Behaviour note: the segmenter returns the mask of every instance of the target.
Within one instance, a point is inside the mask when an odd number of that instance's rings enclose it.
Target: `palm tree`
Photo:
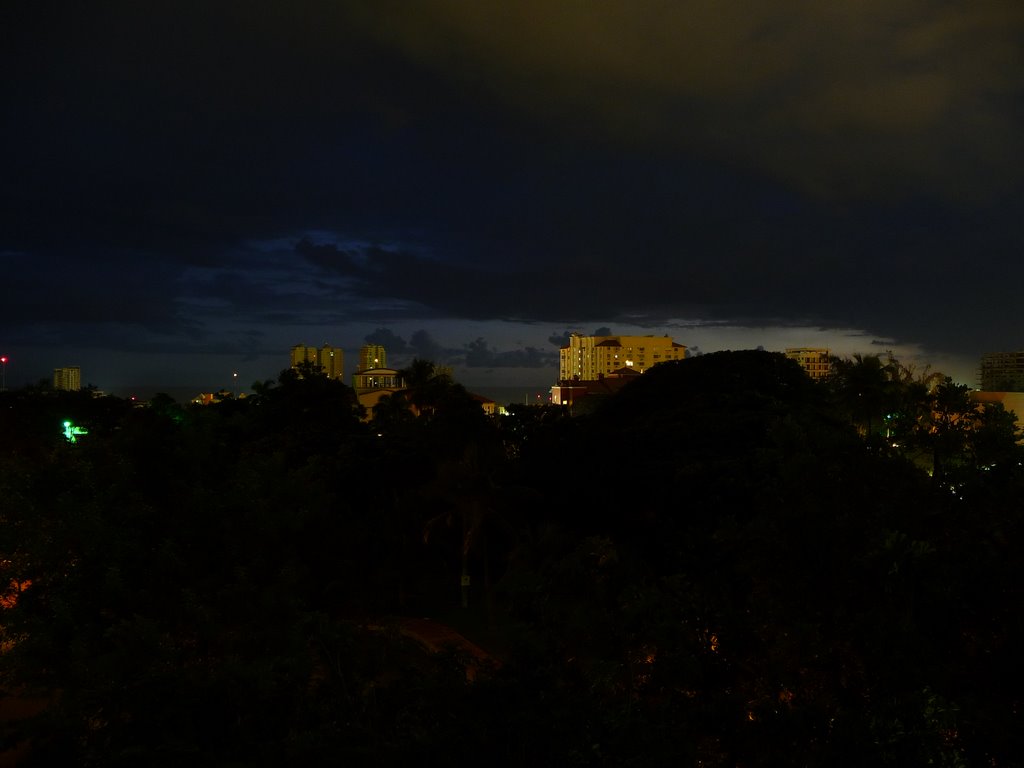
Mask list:
[[[833,381],[837,388],[842,407],[846,410],[852,423],[862,435],[868,437],[872,435],[875,427],[881,424],[886,412],[885,406],[888,399],[890,378],[878,355],[862,355],[858,353],[852,359],[837,359],[833,366]]]
[[[410,422],[414,417],[410,409],[410,402],[400,393],[396,392],[381,397],[372,409],[372,426],[379,432],[393,428],[400,424]]]
[[[417,358],[412,361],[408,367],[400,371],[399,375],[403,380],[408,391],[408,399],[419,415],[432,415],[440,403],[452,388],[453,382],[448,372],[431,361]]]
[[[890,351],[885,369],[889,382],[889,399],[886,416],[886,436],[905,450],[920,442],[920,438],[929,428],[935,391],[944,378],[943,373],[932,371],[928,364],[919,371],[913,364],[905,365],[895,358]]]

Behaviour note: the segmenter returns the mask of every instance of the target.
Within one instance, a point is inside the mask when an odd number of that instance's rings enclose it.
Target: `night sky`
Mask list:
[[[455,366],[456,379],[472,386],[552,384],[559,347],[568,331],[666,334],[703,353],[726,348],[826,346],[841,354],[895,352],[905,361],[932,365],[971,385],[982,352],[1024,348],[1024,193],[1024,4],[1013,0],[806,2],[475,0],[53,3],[10,0],[0,5],[2,171],[0,175],[0,352],[9,356],[8,387],[48,378],[55,366],[81,365],[83,381],[116,393],[143,386],[214,388],[276,377],[294,344],[335,344],[352,353],[368,340],[385,343],[393,365],[417,355]]]

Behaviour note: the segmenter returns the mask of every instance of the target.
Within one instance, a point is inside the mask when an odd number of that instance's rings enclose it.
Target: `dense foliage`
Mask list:
[[[971,404],[963,387],[873,357],[844,362],[829,383],[815,384],[782,355],[737,351],[658,365],[583,419],[554,408],[522,407],[496,422],[459,386],[424,369],[411,391],[363,415],[350,388],[309,371],[258,385],[250,398],[186,407],[160,396],[146,406],[80,393],[12,392],[0,398],[0,561],[3,583],[1,680],[8,697],[41,696],[49,703],[37,717],[3,723],[8,744],[32,736],[25,764],[164,765],[397,764],[805,766],[1020,765],[1024,747],[1018,649],[1024,640],[1020,507],[1024,478],[1012,415]],[[471,676],[458,653],[430,655],[400,631],[403,616],[442,616],[502,661]],[[89,429],[74,445],[59,430],[68,418]]]

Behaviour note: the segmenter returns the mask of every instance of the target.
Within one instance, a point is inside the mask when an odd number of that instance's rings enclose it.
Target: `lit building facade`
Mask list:
[[[617,393],[632,380],[637,378],[642,374],[634,367],[623,367],[596,380],[562,380],[550,390],[552,405],[567,406],[572,415],[590,412],[602,400]]]
[[[79,391],[81,388],[81,380],[80,367],[76,366],[68,367],[55,368],[53,374],[53,389],[63,391]]]
[[[300,344],[291,348],[290,362],[291,368],[296,368],[303,363],[309,363],[319,366],[327,377],[333,379],[344,379],[344,354],[342,348],[336,348],[326,344],[320,348],[310,347]]]
[[[372,369],[378,369],[387,368],[386,349],[381,345],[377,345],[367,344],[360,348],[359,355],[359,362],[357,371],[364,371]]]
[[[831,374],[831,359],[830,350],[826,348],[786,348],[785,353],[786,357],[797,362],[809,377],[814,381],[825,379]]]
[[[560,349],[559,381],[596,381],[622,368],[630,368],[640,373],[659,363],[671,360],[680,360],[686,358],[686,346],[674,342],[669,336],[586,336],[571,333],[569,344]]]
[[[1024,351],[988,353],[982,356],[979,371],[979,382],[981,391],[992,392],[1024,392]]]
[[[398,370],[379,367],[358,370],[352,377],[352,386],[356,393],[357,402],[365,409],[365,420],[372,418],[374,408],[383,398],[393,396],[399,397],[399,393],[404,389],[404,381]]]
[[[404,388],[404,381],[398,370],[385,368],[372,368],[357,372],[353,376],[353,388],[358,392],[383,389],[388,390],[396,390]]]

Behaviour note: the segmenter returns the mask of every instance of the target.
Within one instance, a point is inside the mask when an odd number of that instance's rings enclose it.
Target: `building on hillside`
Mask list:
[[[376,390],[396,390],[405,388],[405,384],[400,372],[394,369],[380,367],[363,370],[353,374],[353,387],[357,393]]]
[[[358,370],[352,377],[352,386],[355,391],[357,400],[365,410],[365,419],[371,419],[373,409],[383,398],[405,391],[405,381],[398,370],[382,367]]]
[[[990,392],[1024,392],[1024,351],[988,353],[982,356],[979,369],[979,383],[981,391]]]
[[[571,414],[576,415],[589,412],[606,397],[616,394],[627,384],[641,375],[636,367],[623,367],[592,381],[575,379],[563,380],[551,388],[551,404],[568,407]]]
[[[786,357],[797,362],[809,377],[813,380],[821,380],[827,378],[831,373],[831,359],[830,350],[826,348],[786,348],[784,353]]]
[[[53,374],[53,389],[63,391],[79,391],[81,388],[81,378],[80,367],[76,366],[55,368]]]
[[[624,367],[631,368],[640,373],[661,362],[685,359],[686,347],[675,342],[669,336],[584,336],[576,333],[570,335],[569,344],[560,349],[559,381],[596,381]]]
[[[373,414],[374,409],[383,399],[394,396],[402,397],[402,394],[407,390],[401,389],[390,389],[380,388],[378,389],[368,389],[356,392],[356,400],[363,409],[363,420],[368,421],[373,418]]]
[[[982,356],[978,371],[980,391],[971,392],[972,401],[979,403],[1001,403],[1006,410],[1014,413],[1018,427],[1024,427],[1024,351],[987,353]]]
[[[373,369],[387,368],[387,364],[386,349],[381,345],[367,344],[360,348],[359,355],[359,361],[357,371],[361,371]]]
[[[412,415],[417,417],[422,415],[420,409],[410,401],[410,395],[413,391],[408,388],[400,372],[394,369],[377,368],[358,372],[353,375],[353,385],[357,400],[365,410],[365,420],[372,418],[374,407],[386,398],[394,396],[402,399]],[[505,415],[506,409],[489,398],[468,391],[468,396],[478,403],[484,412],[489,415]],[[433,412],[433,406],[428,406],[423,412]]]
[[[496,416],[507,415],[507,410],[504,406],[500,405],[493,400],[484,396],[472,392],[468,392],[469,396],[482,406],[481,407],[485,414],[489,416]]]
[[[291,347],[290,367],[295,369],[304,363],[311,363],[318,366],[329,379],[344,379],[344,350],[325,344],[322,348],[308,347],[302,344]]]

